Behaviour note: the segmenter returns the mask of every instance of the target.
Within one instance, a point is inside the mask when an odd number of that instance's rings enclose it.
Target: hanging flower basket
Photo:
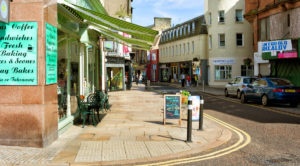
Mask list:
[[[245,58],[244,60],[244,64],[248,66],[251,64],[252,60],[249,58]]]

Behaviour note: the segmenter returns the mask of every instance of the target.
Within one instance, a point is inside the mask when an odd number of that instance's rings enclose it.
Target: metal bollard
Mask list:
[[[190,97],[188,100],[188,112],[187,127],[187,142],[192,142],[191,135],[192,137],[192,100]]]
[[[200,104],[199,119],[199,130],[203,130],[203,112],[204,100],[203,96],[200,96]]]

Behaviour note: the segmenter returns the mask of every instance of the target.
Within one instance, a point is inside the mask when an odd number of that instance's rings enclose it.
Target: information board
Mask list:
[[[37,34],[38,26],[37,22],[11,22],[8,24],[0,23],[0,85],[37,85],[37,39],[38,35]]]
[[[57,83],[57,28],[53,26],[50,24],[46,23],[46,42],[45,40],[46,46],[46,84],[52,84]]]
[[[166,119],[177,119],[181,120],[181,95],[164,95],[164,125]]]

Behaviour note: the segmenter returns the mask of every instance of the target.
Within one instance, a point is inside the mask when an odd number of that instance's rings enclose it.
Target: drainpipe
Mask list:
[[[103,91],[105,90],[106,82],[106,66],[105,64],[106,60],[104,48],[104,44],[105,38],[101,37],[100,35],[99,38],[100,55],[101,71],[100,69],[101,73],[100,75],[101,77],[101,85],[100,89]]]

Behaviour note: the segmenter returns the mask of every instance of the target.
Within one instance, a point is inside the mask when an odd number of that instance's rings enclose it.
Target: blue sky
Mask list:
[[[186,21],[201,15],[204,14],[204,0],[133,0],[132,5],[133,8],[132,23],[137,24],[143,26],[153,25],[154,23],[154,17],[167,17],[172,18],[172,25],[175,25]]]

